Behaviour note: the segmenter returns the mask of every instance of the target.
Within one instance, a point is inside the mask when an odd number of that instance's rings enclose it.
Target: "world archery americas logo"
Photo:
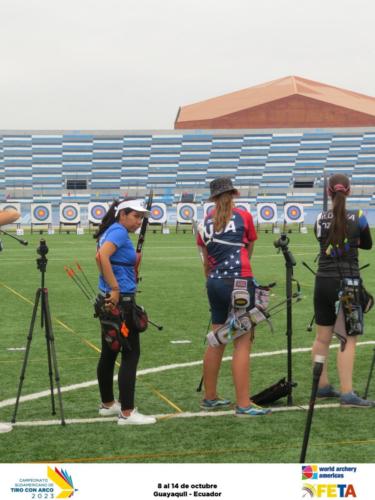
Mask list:
[[[56,484],[62,491],[55,498],[68,498],[72,497],[77,490],[74,487],[73,483],[72,478],[67,472],[62,469],[55,468],[54,470],[48,467],[47,474],[48,478]]]
[[[305,480],[310,479],[308,480],[314,479],[318,479],[318,466],[316,465],[306,465],[302,466],[302,480]]]

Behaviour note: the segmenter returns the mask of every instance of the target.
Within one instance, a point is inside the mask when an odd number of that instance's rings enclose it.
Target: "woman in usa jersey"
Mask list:
[[[214,209],[208,213],[204,221],[203,232],[197,236],[197,243],[202,251],[205,275],[207,280],[207,292],[211,313],[212,327],[214,331],[225,323],[231,306],[234,281],[239,278],[247,281],[247,287],[250,297],[249,310],[254,306],[254,289],[253,276],[250,260],[257,235],[251,214],[244,210],[234,207],[234,197],[240,195],[234,187],[230,178],[226,177],[220,177],[210,182],[210,200],[215,203]],[[270,414],[270,410],[259,407],[250,400],[249,374],[252,337],[252,330],[234,339],[234,351],[232,361],[232,373],[236,397],[235,416],[254,416]],[[208,346],[204,356],[203,369],[203,375],[205,395],[201,403],[201,408],[207,410],[222,409],[231,406],[230,400],[220,398],[217,393],[217,381],[225,345]]]

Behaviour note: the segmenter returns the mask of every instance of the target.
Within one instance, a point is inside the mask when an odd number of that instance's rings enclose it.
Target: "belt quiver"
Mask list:
[[[140,333],[146,330],[148,326],[148,318],[144,308],[136,304],[133,296],[121,296],[118,305],[110,310],[105,309],[105,297],[99,294],[96,299],[94,306],[95,312],[94,316],[99,318],[102,328],[103,335],[111,350],[118,352],[122,348],[127,349],[131,349],[128,339],[128,336],[136,332]]]
[[[120,300],[119,306],[123,311],[124,319],[129,328],[130,332],[135,332],[140,333],[145,331],[148,327],[148,317],[146,312],[143,306],[137,305],[133,296],[123,296]]]

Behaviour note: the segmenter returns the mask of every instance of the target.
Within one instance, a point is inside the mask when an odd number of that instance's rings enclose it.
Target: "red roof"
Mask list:
[[[307,104],[313,102],[320,104],[322,111],[326,110],[325,105],[329,105],[333,110],[339,108],[355,115],[369,117],[369,125],[375,125],[375,98],[354,92],[296,76],[289,76],[283,78],[231,93],[189,105],[180,108],[175,124],[175,128],[187,128],[184,124],[192,123],[196,126],[199,122],[220,120],[238,114],[258,108],[266,105],[268,114],[272,108],[272,104],[293,97],[303,98]]]

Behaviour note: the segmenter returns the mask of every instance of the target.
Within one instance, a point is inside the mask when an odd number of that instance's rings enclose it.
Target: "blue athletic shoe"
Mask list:
[[[212,400],[204,399],[201,401],[200,406],[201,409],[210,411],[211,410],[216,410],[226,408],[230,406],[231,402],[230,400],[219,398],[217,398]]]
[[[267,408],[263,408],[259,406],[254,403],[251,404],[251,405],[245,408],[236,406],[235,412],[235,416],[239,417],[248,416],[260,416],[269,415],[272,413],[271,409]]]
[[[340,397],[340,393],[336,390],[334,388],[332,385],[326,385],[326,386],[319,388],[318,389],[317,394],[317,398],[321,399],[328,398],[336,398]]]
[[[351,392],[347,393],[341,394],[340,399],[340,403],[341,407],[364,408],[374,408],[375,406],[375,401],[367,400],[364,399],[360,397],[354,392]]]

